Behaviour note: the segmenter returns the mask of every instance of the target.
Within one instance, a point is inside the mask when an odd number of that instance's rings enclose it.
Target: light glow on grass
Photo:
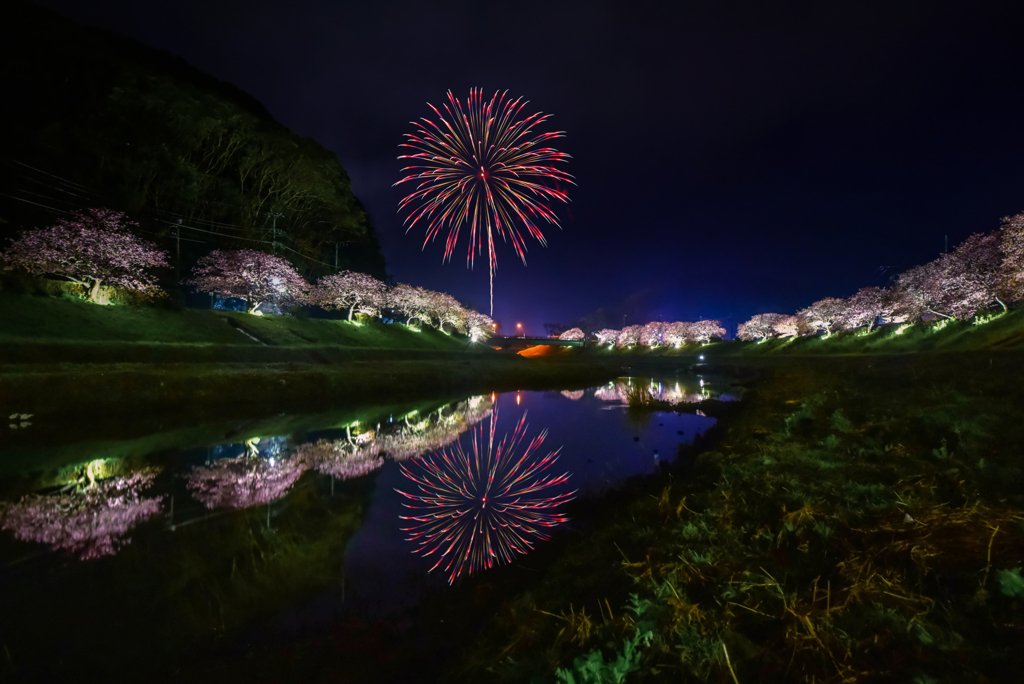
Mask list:
[[[913,326],[909,324],[902,324],[894,331],[894,335],[900,335],[904,333],[908,329]]]

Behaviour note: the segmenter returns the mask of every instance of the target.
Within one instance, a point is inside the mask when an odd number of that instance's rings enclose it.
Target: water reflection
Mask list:
[[[554,475],[547,472],[558,459],[560,448],[540,458],[536,453],[546,440],[546,430],[525,445],[527,426],[525,412],[512,433],[496,442],[497,410],[491,416],[489,430],[474,428],[470,441],[471,451],[464,450],[461,440],[451,447],[402,465],[402,474],[417,486],[414,493],[396,490],[408,500],[403,505],[414,514],[398,517],[413,524],[402,529],[418,547],[415,551],[427,557],[437,556],[432,571],[442,565],[450,584],[464,571],[473,574],[499,563],[508,563],[532,549],[535,541],[550,539],[547,531],[568,520],[554,510],[574,497],[575,492],[558,491],[569,480],[569,474]]]
[[[93,479],[91,471],[87,471],[90,482],[83,487],[73,484],[55,494],[44,495],[30,494],[13,504],[0,504],[0,525],[20,539],[46,544],[57,550],[63,550],[82,560],[114,554],[118,548],[129,542],[128,530],[161,511],[161,497],[144,497],[142,491],[150,486],[155,476],[153,472],[139,472],[126,477],[116,477],[98,481]]]
[[[283,497],[308,467],[306,461],[300,457],[261,456],[255,446],[258,439],[246,441],[246,455],[234,458],[222,458],[206,466],[196,466],[185,477],[190,493],[208,508],[225,508],[242,509],[261,504],[267,504]]]
[[[672,405],[701,402],[711,397],[712,393],[701,378],[696,387],[691,386],[691,392],[679,382],[667,383],[637,378],[628,378],[611,383],[596,390],[595,395],[599,400],[629,404],[630,392],[639,389],[645,390],[653,400],[666,402]]]
[[[423,416],[416,411],[404,417],[404,425],[399,425],[396,431],[385,434],[380,437],[380,448],[394,460],[399,461],[440,449],[452,443],[463,433],[490,415],[494,399],[493,395],[473,397],[457,404],[450,404],[433,413]]]

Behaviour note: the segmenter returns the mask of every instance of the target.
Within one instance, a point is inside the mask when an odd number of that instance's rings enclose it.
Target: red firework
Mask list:
[[[521,227],[544,246],[547,242],[537,222],[560,226],[559,219],[549,207],[550,200],[569,202],[568,194],[562,190],[562,182],[572,184],[572,176],[551,164],[568,160],[570,155],[542,145],[547,141],[565,136],[563,131],[538,133],[533,130],[551,117],[538,113],[520,118],[527,101],[507,98],[507,93],[497,93],[488,101],[484,100],[481,89],[472,89],[464,105],[448,91],[448,102],[439,109],[428,103],[439,121],[424,118],[411,124],[417,128],[400,147],[411,148],[415,153],[400,155],[399,159],[415,160],[415,164],[401,169],[405,176],[394,185],[413,181],[417,188],[400,202],[398,211],[411,210],[404,222],[408,231],[421,220],[427,225],[424,246],[444,230],[448,230],[444,259],[450,259],[457,244],[460,230],[465,224],[469,226],[468,266],[473,266],[475,254],[481,253],[486,235],[491,289],[491,313],[493,317],[493,276],[496,268],[495,233],[511,243],[525,265],[526,247]]]
[[[473,429],[471,451],[463,451],[462,440],[429,456],[411,461],[419,466],[419,473],[401,464],[402,474],[418,486],[418,493],[399,492],[411,502],[402,505],[416,513],[400,518],[414,523],[402,530],[410,534],[407,540],[419,543],[416,551],[427,557],[437,555],[437,561],[431,571],[443,565],[450,584],[466,569],[472,574],[500,563],[507,563],[532,549],[535,540],[549,540],[548,530],[568,520],[565,516],[552,510],[573,498],[575,492],[556,493],[551,491],[568,482],[569,474],[552,475],[545,472],[556,462],[560,449],[540,458],[535,454],[546,438],[546,430],[534,438],[520,455],[515,455],[526,438],[525,412],[513,433],[496,444],[495,435],[497,412],[495,408],[487,434],[479,427]]]

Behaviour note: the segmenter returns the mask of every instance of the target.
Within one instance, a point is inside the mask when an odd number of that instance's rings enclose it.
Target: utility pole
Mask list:
[[[180,245],[180,234],[182,219],[177,219],[176,236],[176,278],[180,283],[181,278]]]
[[[278,244],[277,240],[276,223],[277,218],[283,216],[283,214],[277,213],[268,213],[273,218],[272,227],[272,245],[275,256],[277,253],[277,248]]]

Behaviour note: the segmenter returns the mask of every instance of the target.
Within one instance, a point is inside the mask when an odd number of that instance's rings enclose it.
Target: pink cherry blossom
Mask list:
[[[595,333],[595,335],[600,345],[613,344],[617,341],[620,331],[612,329],[603,329]]]
[[[81,490],[43,496],[29,495],[14,504],[0,504],[0,526],[12,532],[17,538],[51,545],[55,549],[64,550],[83,560],[114,554],[122,546],[130,542],[126,537],[128,530],[161,511],[161,497],[145,498],[140,493],[152,483],[155,474],[144,472],[100,481]]]
[[[774,326],[786,317],[782,314],[772,313],[754,315],[750,320],[745,323],[739,325],[737,333],[737,338],[743,340],[751,341],[768,339],[777,335]]]
[[[291,457],[303,461],[310,467],[321,473],[345,480],[361,476],[372,472],[382,467],[381,445],[371,438],[371,441],[363,444],[357,444],[344,439],[334,440],[321,440],[315,443],[300,446]]]
[[[649,347],[656,347],[663,344],[663,337],[667,324],[660,322],[651,322],[644,325],[639,337],[639,342],[642,346]]]
[[[1003,255],[999,283],[999,291],[1006,298],[1013,301],[1024,300],[1024,212],[1004,218],[1001,230],[1001,248]]]
[[[256,250],[215,250],[208,255],[200,259],[193,271],[193,278],[185,282],[200,291],[212,293],[228,298],[237,298],[249,303],[249,313],[257,313],[259,306],[266,302],[285,307],[303,303],[307,300],[309,285],[286,259]]]
[[[283,497],[304,471],[310,467],[304,459],[292,457],[278,459],[247,455],[242,457],[218,459],[208,466],[196,466],[185,477],[189,489],[195,498],[209,508],[225,508],[242,509],[261,504],[269,503]]]
[[[19,268],[35,275],[56,275],[87,287],[90,301],[98,301],[100,284],[104,284],[141,293],[159,293],[155,278],[147,269],[167,266],[167,253],[151,243],[136,237],[129,228],[137,225],[120,212],[101,208],[83,210],[70,219],[60,219],[54,226],[26,231],[11,246],[2,259],[8,269]]]
[[[812,329],[824,331],[826,338],[843,327],[847,308],[846,300],[835,298],[824,298],[797,313]]]
[[[691,328],[693,324],[688,322],[673,322],[666,325],[663,335],[663,340],[665,344],[675,347],[680,347],[686,342],[689,337]]]
[[[890,313],[888,304],[887,291],[878,287],[863,287],[846,301],[846,307],[844,324],[848,327],[853,328],[868,326],[867,332],[870,333],[873,329],[877,319]]]
[[[634,325],[632,326],[627,326],[621,330],[616,340],[616,345],[619,347],[627,347],[635,345],[639,343],[640,336],[643,331],[643,325]]]
[[[794,337],[798,335],[800,330],[800,320],[798,316],[792,315],[785,315],[772,325],[773,330],[779,337],[784,338]]]
[[[716,320],[702,320],[694,323],[690,326],[688,334],[689,338],[697,342],[704,343],[708,342],[713,338],[720,338],[725,336],[727,331],[721,325],[720,321]]]
[[[574,341],[584,340],[585,336],[583,332],[580,328],[572,328],[559,335],[559,340]]]
[[[348,271],[343,271],[337,274],[326,276],[320,279],[310,293],[309,302],[328,310],[348,308],[348,320],[351,321],[355,310],[373,316],[379,315],[382,308],[386,305],[388,289],[386,284],[370,275]]]
[[[494,335],[494,328],[492,319],[485,315],[475,311],[469,310],[466,321],[466,326],[471,340],[475,342],[483,341]]]

